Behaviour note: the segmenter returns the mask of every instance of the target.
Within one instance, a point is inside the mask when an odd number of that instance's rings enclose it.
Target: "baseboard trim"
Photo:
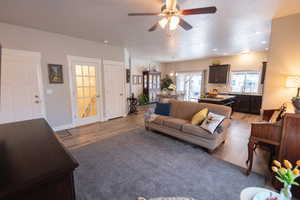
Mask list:
[[[74,128],[74,125],[72,124],[67,124],[59,126],[56,127],[52,127],[53,131],[55,132],[69,129]]]

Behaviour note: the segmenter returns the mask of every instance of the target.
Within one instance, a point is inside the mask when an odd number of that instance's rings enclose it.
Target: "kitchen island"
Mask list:
[[[234,105],[235,101],[235,99],[236,97],[232,95],[217,95],[213,97],[200,97],[198,100],[199,103],[209,103],[223,105],[232,107]]]

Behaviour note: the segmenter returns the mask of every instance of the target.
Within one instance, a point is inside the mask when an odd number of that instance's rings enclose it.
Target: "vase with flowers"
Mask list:
[[[176,86],[174,84],[170,84],[168,88],[169,92],[170,90],[170,95],[174,95],[175,94]]]
[[[299,159],[296,163],[296,165],[293,169],[293,165],[287,160],[283,160],[283,166],[279,161],[275,160],[273,162],[274,166],[272,167],[272,171],[276,173],[276,179],[282,183],[283,183],[283,187],[280,192],[280,193],[282,200],[290,200],[293,198],[292,197],[291,189],[292,185],[300,186],[298,185],[300,184],[295,181],[299,176],[300,171],[299,170],[300,164],[300,160]]]

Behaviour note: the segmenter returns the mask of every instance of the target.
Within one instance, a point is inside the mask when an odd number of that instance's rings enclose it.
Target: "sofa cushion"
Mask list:
[[[230,118],[232,110],[231,107],[229,107],[221,105],[205,103],[188,102],[184,101],[171,100],[168,102],[172,104],[171,109],[170,116],[186,120],[191,120],[194,115],[201,110],[205,108],[207,108],[209,111],[217,114],[227,116],[225,117]]]
[[[157,103],[156,106],[154,113],[160,115],[168,116],[170,115],[171,105],[170,103]]]
[[[163,125],[164,118],[165,119],[167,119],[171,117],[160,115],[156,115],[156,117],[151,121],[154,123],[159,125]]]
[[[198,125],[202,123],[206,118],[208,114],[208,109],[206,108],[204,109],[203,109],[197,113],[192,117],[191,124],[196,125]]]
[[[182,130],[182,127],[183,125],[188,123],[188,121],[186,120],[175,118],[170,117],[168,118],[163,119],[163,125],[167,127],[172,128],[179,130]]]
[[[216,133],[215,132],[215,131],[223,121],[225,118],[225,116],[216,114],[211,112],[209,112],[207,117],[201,125],[201,129],[202,128],[206,130],[212,134]]]
[[[219,134],[212,134],[199,126],[190,124],[184,124],[182,128],[182,131],[186,133],[201,137],[203,138],[212,140],[216,138]]]

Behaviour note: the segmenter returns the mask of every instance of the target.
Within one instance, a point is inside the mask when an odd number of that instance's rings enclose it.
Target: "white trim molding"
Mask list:
[[[56,132],[70,129],[74,128],[74,125],[72,124],[64,124],[66,125],[55,126],[57,127],[52,127],[53,131]]]
[[[125,66],[123,62],[114,61],[110,60],[103,60],[103,65],[107,64],[108,65],[120,65]]]
[[[85,124],[77,124],[76,121],[76,110],[77,110],[75,102],[77,100],[73,97],[75,97],[74,84],[73,76],[72,63],[96,63],[98,66],[97,72],[98,74],[98,88],[99,94],[102,94],[102,62],[101,58],[92,58],[75,56],[67,55],[68,64],[69,78],[70,95],[71,99],[72,121],[72,127],[81,126],[79,125],[84,125],[88,124],[88,122]],[[100,106],[99,113],[99,121],[103,121],[103,115],[102,102],[104,98],[102,95],[100,95],[99,100],[99,108]]]

